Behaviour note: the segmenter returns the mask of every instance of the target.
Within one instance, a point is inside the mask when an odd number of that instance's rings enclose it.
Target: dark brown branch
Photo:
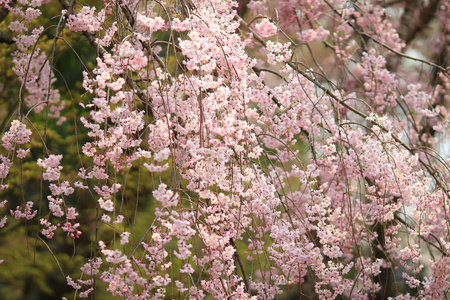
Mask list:
[[[238,0],[238,5],[237,12],[239,16],[243,17],[247,10],[247,4],[251,1],[247,0]]]
[[[353,24],[351,22],[347,23],[357,32],[363,37],[367,39],[369,39],[383,47],[393,53],[399,56],[423,63],[424,63],[433,67],[444,73],[448,73],[450,71],[448,68],[446,69],[432,62],[422,59],[410,56],[400,51],[398,51],[380,41],[371,35],[364,32],[363,32]],[[338,16],[342,17],[342,15],[329,1],[325,0],[324,1]]]
[[[397,31],[401,39],[405,42],[405,45],[400,52],[403,52],[419,33],[425,29],[430,22],[434,19],[436,11],[441,0],[431,0],[427,6],[423,6],[423,1],[415,0],[411,0],[406,2],[404,11],[401,18],[399,27]],[[389,56],[387,59],[387,69],[394,72],[397,68],[400,61],[399,57]],[[436,69],[439,64],[431,65]],[[440,69],[441,72],[446,72],[442,69]]]
[[[380,284],[381,288],[376,295],[376,299],[387,299],[395,296],[395,276],[392,265],[390,268],[381,268],[378,276],[374,276],[374,282]],[[373,259],[382,259],[388,263],[390,259],[386,252],[386,235],[385,226],[389,226],[391,222],[387,223],[376,223],[373,228],[373,232],[376,232],[377,236],[375,240],[371,242],[371,246],[374,257]]]
[[[434,17],[440,2],[440,0],[431,0],[427,6],[423,6],[424,1],[420,1],[421,5],[419,5],[419,0],[415,0],[411,1],[407,1],[404,12],[401,19],[399,28],[398,33],[401,39],[408,45],[420,32],[426,28],[426,27]]]
[[[419,0],[409,0],[405,5],[403,14],[402,14],[399,27],[397,31],[400,37],[405,43],[407,45],[412,38],[412,30],[415,26],[414,24],[416,20],[417,9],[419,6]],[[408,40],[405,38],[408,37]]]
[[[234,247],[235,251],[234,256],[235,260],[238,264],[241,270],[241,271],[246,289],[246,293],[247,291],[249,294],[250,289],[250,285],[248,279],[248,277],[244,268],[244,265],[241,258],[236,245],[233,239],[230,239],[230,244]]]

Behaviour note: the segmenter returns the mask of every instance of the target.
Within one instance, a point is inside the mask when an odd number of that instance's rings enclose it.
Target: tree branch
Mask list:
[[[360,111],[354,107],[342,100],[315,78],[306,72],[300,69],[295,62],[287,61],[286,64],[309,81],[313,83],[316,87],[322,90],[324,94],[328,95],[332,99],[336,101],[340,105],[346,108],[350,111],[363,118],[367,120],[372,124],[378,126],[382,131],[390,133],[393,140],[413,155],[417,153],[417,149],[409,146],[404,142],[396,135],[391,133],[390,130],[375,120],[368,120],[368,115]],[[435,170],[421,158],[419,157],[418,162],[424,167],[431,177],[435,180],[437,185],[448,195],[449,190],[447,187],[446,183],[437,177],[437,171]],[[243,19],[236,15],[235,19],[239,21],[243,27],[248,29],[252,33],[254,38],[261,43],[262,46],[266,47],[266,42],[251,28],[248,25]],[[442,69],[444,69],[440,66],[436,66]],[[427,62],[430,64],[435,65],[435,64]]]
[[[121,74],[123,75],[122,76],[125,80],[126,84],[133,90],[146,106],[150,106],[150,102],[148,97],[144,94],[143,90],[138,86],[130,75],[125,72]],[[82,31],[82,33],[87,39],[92,47],[98,51],[102,56],[104,56],[109,53],[108,52],[105,48],[98,43],[96,37],[91,33],[87,31]],[[64,9],[68,10],[71,9],[71,5],[65,0],[59,0],[60,4],[62,5]]]
[[[159,56],[154,52],[149,43],[144,41],[140,41],[141,44],[147,51],[156,61],[162,69],[166,70],[166,72],[168,76],[169,81],[172,82],[172,80],[171,76],[166,67],[166,66]],[[125,5],[121,5],[122,12],[123,12],[127,20],[132,28],[135,24],[135,20],[129,8]]]
[[[431,0],[427,6],[419,5],[419,1],[416,0],[412,1],[408,1],[405,6],[405,10],[403,14],[401,19],[400,24],[398,31],[399,36],[405,43],[407,46],[416,36],[416,35],[426,28],[427,24],[433,19],[440,2],[440,0]],[[420,3],[424,3],[421,0]]]

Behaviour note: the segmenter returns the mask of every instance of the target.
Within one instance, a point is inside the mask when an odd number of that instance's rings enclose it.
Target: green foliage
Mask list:
[[[0,255],[4,260],[0,269],[0,293],[3,299],[61,299],[61,296],[72,291],[66,284],[65,277],[62,272],[67,273],[74,271],[74,266],[80,265],[83,260],[82,256],[74,253],[74,248],[71,247],[69,238],[57,237],[48,244],[44,244],[44,241],[36,237],[37,226],[28,224],[19,224],[14,220],[2,231],[0,236],[2,243],[2,247],[0,247]],[[67,251],[54,251],[65,248]]]

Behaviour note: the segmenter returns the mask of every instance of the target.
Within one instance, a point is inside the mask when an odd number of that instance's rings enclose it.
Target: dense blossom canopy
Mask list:
[[[76,244],[93,243],[80,270],[65,275],[76,297],[99,297],[102,293],[128,299],[272,299],[293,293],[309,299],[444,299],[450,286],[450,176],[448,142],[450,71],[450,2],[446,0],[413,1],[337,0],[255,0],[249,1],[207,0],[154,1],[112,0],[89,4],[72,0],[0,0],[1,43],[11,45],[11,66],[20,84],[17,109],[12,112],[1,141],[0,188],[3,193],[19,187],[9,183],[10,172],[33,160],[41,179],[39,201],[0,199],[1,227],[36,223],[38,239],[51,251],[51,241],[64,233]],[[85,39],[96,58],[87,65],[77,56],[83,67],[81,92],[72,97],[66,90],[71,83],[59,84],[60,73],[54,65],[61,46],[77,53],[76,39]],[[70,123],[76,128],[79,166],[65,159],[69,154],[47,144],[47,130]],[[144,197],[138,192],[141,175],[156,180],[152,193]],[[91,211],[73,201],[76,195],[89,195]],[[147,225],[143,232],[135,228],[139,219]],[[43,148],[42,153],[33,154],[33,144]],[[57,6],[57,16],[45,11]],[[151,209],[143,210],[144,202],[150,203]]]

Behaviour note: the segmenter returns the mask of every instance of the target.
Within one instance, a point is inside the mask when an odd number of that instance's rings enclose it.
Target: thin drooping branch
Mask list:
[[[142,90],[136,83],[130,75],[123,71],[122,75],[125,80],[126,84],[132,89],[145,105],[151,107],[149,98],[145,94]],[[108,52],[105,48],[98,43],[96,37],[91,33],[87,31],[82,31],[83,35],[86,37],[90,44],[100,55],[104,57]],[[63,8],[69,11],[72,8],[68,1],[64,0],[59,0]]]
[[[436,11],[441,0],[433,0],[428,3],[428,5],[424,6],[424,2],[416,0],[406,2],[404,11],[400,20],[400,24],[397,31],[400,38],[405,42],[404,46],[400,52],[403,53],[410,44],[417,36],[421,32],[426,29],[429,23],[434,19]],[[392,55],[387,58],[387,69],[393,72],[398,68],[400,59]],[[398,55],[401,57],[405,57],[406,56]],[[393,53],[398,54],[394,50]],[[440,64],[436,64],[437,66],[441,66]],[[436,69],[436,65],[432,67]]]
[[[439,70],[444,73],[449,73],[450,69],[448,68],[444,68],[441,66],[427,60],[411,56],[404,53],[396,50],[391,47],[380,41],[372,35],[368,34],[367,33],[362,31],[358,28],[352,22],[348,22],[348,25],[351,27],[363,37],[371,40],[377,44],[388,50],[394,54],[398,55],[398,56],[423,63],[431,66]],[[342,14],[328,1],[327,0],[323,0],[334,12],[336,14],[342,18]]]
[[[443,68],[436,70],[442,83],[430,81],[431,69],[419,63],[421,73],[413,73],[412,68],[388,69],[386,61],[392,56],[400,64],[406,52],[396,31],[402,15],[386,16],[381,3],[358,1],[345,7],[327,0],[314,2],[315,8],[301,7],[301,0],[294,0],[282,7],[247,6],[248,11],[259,16],[246,24],[236,11],[238,2],[218,0],[181,0],[173,2],[107,1],[86,4],[75,0],[60,0],[61,17],[43,10],[40,19],[49,16],[59,22],[36,37],[42,55],[50,65],[24,77],[46,78],[45,88],[62,86],[46,73],[67,64],[54,64],[60,40],[68,44],[85,71],[82,83],[63,90],[78,89],[71,102],[87,102],[80,114],[73,108],[80,173],[59,171],[76,156],[51,145],[53,138],[46,130],[55,123],[45,122],[44,135],[39,132],[40,115],[32,109],[45,102],[38,98],[27,113],[20,121],[20,134],[32,140],[25,125],[31,124],[43,142],[40,198],[44,198],[44,181],[50,181],[49,214],[42,217],[37,235],[51,239],[58,226],[89,251],[82,254],[87,261],[78,273],[67,274],[67,280],[77,295],[94,299],[103,291],[123,299],[145,298],[158,292],[161,298],[247,299],[252,298],[364,298],[385,299],[409,292],[441,299],[437,294],[450,286],[444,277],[444,287],[428,291],[426,284],[439,282],[438,267],[445,270],[450,233],[448,211],[448,165],[434,144],[423,141],[419,132],[424,121],[444,128],[448,113],[431,108],[436,93],[445,93],[447,65],[431,50],[426,58]],[[10,160],[2,155],[0,163],[16,164],[21,154],[4,143],[16,135],[13,125],[0,143],[14,158]],[[86,205],[70,206],[77,195],[91,194]],[[405,20],[419,10],[421,0],[417,0],[405,11]],[[35,56],[22,52],[27,68],[34,71]],[[418,31],[410,50],[417,50],[425,36]],[[85,46],[93,60],[90,68],[78,48]],[[431,268],[431,280],[423,278],[422,268]],[[433,39],[442,36],[442,30],[432,26]],[[32,4],[22,0],[16,10],[23,10]],[[93,229],[80,237],[82,223]],[[38,22],[25,24],[29,33]],[[56,133],[65,132],[67,126],[54,129]],[[403,79],[412,85],[405,90]],[[60,253],[47,247],[52,256]],[[297,25],[301,36],[291,30]],[[73,38],[86,40],[77,45]],[[431,20],[442,16],[436,11]],[[0,184],[4,176],[0,165]],[[77,193],[67,198],[65,193]]]
[[[350,111],[363,118],[367,120],[374,125],[378,126],[382,131],[391,133],[392,139],[413,155],[417,152],[414,148],[410,147],[397,136],[384,126],[378,122],[372,119],[366,114],[349,104],[342,100],[315,78],[299,68],[295,62],[287,61],[286,64],[290,66],[294,70],[311,82],[317,87],[321,90],[332,99],[336,101],[340,105],[346,108]],[[433,178],[438,186],[443,189],[446,194],[448,193],[448,189],[446,183],[438,176],[438,172],[431,167],[429,163],[426,162],[421,158],[418,159],[421,164],[428,172]],[[252,33],[254,38],[263,46],[266,47],[266,42],[246,23],[243,19],[236,15],[235,18],[240,21],[241,25]]]
[[[165,70],[167,75],[170,82],[172,82],[171,74],[170,73],[167,69],[166,65],[161,59],[153,50],[151,46],[148,42],[144,41],[140,41],[141,44],[158,64],[161,68]],[[135,19],[127,5],[122,5],[120,6],[122,10],[122,11],[127,19],[127,20],[131,27],[135,26]]]

